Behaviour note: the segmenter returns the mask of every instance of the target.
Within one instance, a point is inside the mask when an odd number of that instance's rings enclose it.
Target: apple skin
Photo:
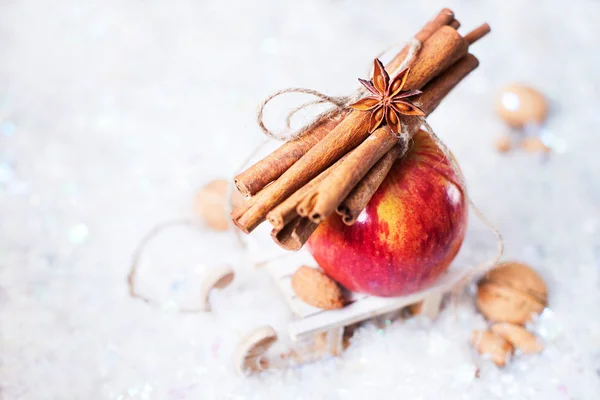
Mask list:
[[[326,274],[349,290],[383,297],[402,296],[421,290],[430,285],[446,271],[461,247],[467,229],[468,204],[460,184],[463,180],[460,171],[455,171],[447,157],[428,134],[422,131],[415,135],[412,146],[405,156],[397,161],[354,225],[346,226],[337,214],[332,215],[321,224],[308,241],[309,249],[317,262]]]

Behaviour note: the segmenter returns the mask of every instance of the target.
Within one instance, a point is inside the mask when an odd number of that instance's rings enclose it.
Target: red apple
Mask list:
[[[321,224],[309,240],[309,248],[320,267],[331,277],[349,290],[380,296],[401,296],[426,288],[445,272],[456,255],[463,241],[467,224],[468,207],[458,170],[454,170],[449,159],[427,133],[419,132],[414,138],[414,142],[406,155],[395,163],[390,172],[354,225],[346,226],[337,214],[331,216]]]

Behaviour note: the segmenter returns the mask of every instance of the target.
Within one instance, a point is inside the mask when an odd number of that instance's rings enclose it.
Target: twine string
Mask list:
[[[133,253],[128,275],[127,280],[128,290],[130,297],[140,300],[154,307],[160,308],[162,303],[139,292],[136,287],[137,274],[140,268],[143,254],[150,241],[163,232],[173,227],[182,226],[202,231],[206,228],[197,219],[187,218],[176,218],[157,223],[150,229],[138,243]],[[248,245],[241,231],[236,229],[229,216],[233,210],[233,195],[235,188],[234,180],[229,178],[226,193],[226,199],[224,211],[229,227],[237,243],[242,250],[246,249]],[[246,165],[258,154],[269,141],[266,137],[263,142],[258,146],[245,158],[237,169],[235,174],[241,172]],[[205,312],[204,307],[182,307],[177,304],[177,311],[183,313],[198,313]]]
[[[413,38],[408,41],[408,50],[407,55],[403,61],[397,69],[398,72],[403,71],[413,59],[420,50],[422,46],[422,42],[417,39],[413,37]]]
[[[202,226],[195,220],[188,218],[181,218],[164,221],[153,226],[140,241],[136,247],[133,254],[127,279],[128,289],[130,297],[140,300],[154,307],[161,308],[164,304],[152,298],[138,292],[136,286],[136,279],[140,267],[143,254],[149,242],[162,232],[171,228],[179,226],[184,226],[193,229],[202,230]],[[205,310],[200,307],[196,307],[190,308],[177,306],[177,312],[184,313],[197,313]]]

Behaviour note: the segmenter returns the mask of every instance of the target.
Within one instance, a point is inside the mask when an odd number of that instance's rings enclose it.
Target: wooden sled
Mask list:
[[[308,252],[302,251],[267,263],[265,267],[273,278],[294,315],[294,320],[288,324],[286,333],[292,342],[292,348],[282,354],[269,357],[268,351],[278,338],[276,331],[270,326],[263,326],[249,333],[238,345],[235,358],[236,369],[244,375],[274,367],[291,366],[339,355],[344,349],[343,340],[346,328],[382,315],[400,311],[409,306],[420,304],[418,314],[434,320],[439,313],[443,296],[448,293],[465,272],[450,270],[431,287],[420,292],[401,297],[389,298],[376,297],[352,292],[348,293],[348,303],[344,308],[335,310],[324,310],[313,307],[297,298],[291,287],[291,275],[302,265],[316,266],[317,265]]]

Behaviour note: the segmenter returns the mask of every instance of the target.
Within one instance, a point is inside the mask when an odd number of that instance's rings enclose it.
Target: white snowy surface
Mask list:
[[[29,399],[349,399],[353,398],[432,399],[600,399],[600,132],[600,3],[596,1],[440,1],[356,0],[286,2],[274,0],[247,1],[73,0],[4,0],[0,10],[0,399]],[[251,378],[240,378],[233,372],[232,353],[238,340],[257,325],[272,324],[284,335],[289,310],[265,271],[252,269],[252,260],[277,253],[263,229],[255,235],[260,250],[249,257],[230,235],[175,228],[151,241],[140,277],[140,288],[164,302],[162,311],[128,297],[125,280],[133,250],[143,235],[159,221],[190,215],[194,191],[212,178],[230,178],[243,158],[263,139],[255,123],[255,107],[267,94],[287,86],[308,87],[335,94],[348,93],[379,51],[408,38],[444,5],[453,8],[466,31],[487,20],[494,32],[473,48],[482,66],[454,92],[429,121],[457,156],[467,178],[472,198],[501,230],[507,243],[506,258],[526,260],[538,269],[548,282],[551,307],[534,326],[547,342],[542,355],[518,356],[502,371],[473,355],[467,342],[472,329],[485,325],[467,297],[459,306],[456,319],[450,309],[431,327],[422,321],[394,322],[382,330],[371,324],[358,332],[350,348],[340,358]],[[546,133],[557,149],[548,158],[520,151],[500,156],[491,144],[506,129],[492,109],[499,87],[515,80],[539,87],[552,99],[553,111]],[[233,286],[212,296],[214,313],[205,315],[176,313],[176,305],[195,305],[202,271],[219,262],[230,262],[238,272]],[[472,217],[473,228],[464,252],[470,261],[483,261],[492,255],[493,239]],[[284,101],[270,110],[272,122],[287,105]],[[475,364],[481,367],[479,379],[474,377]]]

